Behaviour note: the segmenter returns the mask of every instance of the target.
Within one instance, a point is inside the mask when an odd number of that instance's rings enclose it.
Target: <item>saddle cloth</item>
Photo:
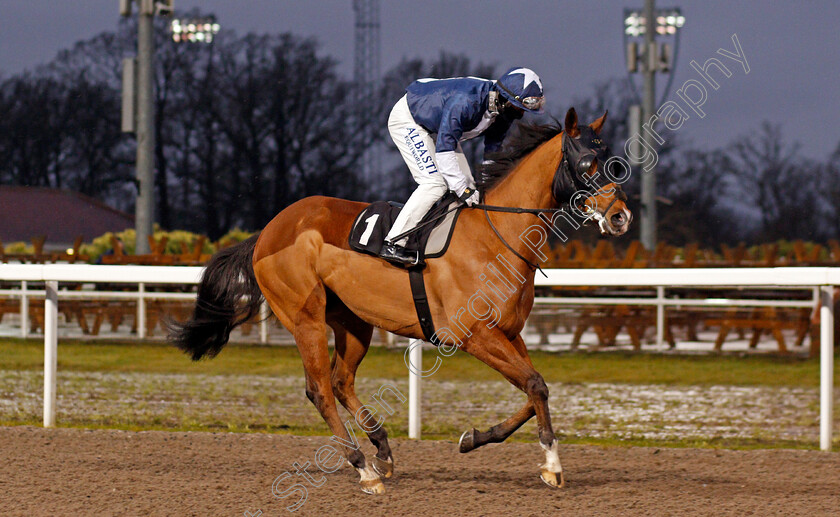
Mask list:
[[[420,223],[421,228],[408,237],[406,249],[419,251],[421,263],[424,258],[436,258],[442,256],[448,247],[458,217],[461,211],[457,198],[452,193],[448,193],[432,207]],[[378,201],[372,203],[362,210],[354,221],[348,240],[350,247],[360,252],[378,256],[384,241],[403,205],[389,201]],[[426,222],[436,218],[436,221],[422,226]]]

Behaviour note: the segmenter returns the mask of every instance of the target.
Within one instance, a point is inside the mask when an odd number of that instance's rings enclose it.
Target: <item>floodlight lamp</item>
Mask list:
[[[675,35],[678,29],[684,25],[685,18],[677,7],[672,9],[663,9],[655,11],[656,29],[656,34],[663,35]],[[646,19],[641,11],[631,10],[624,10],[624,33],[626,36],[637,37],[646,34]]]
[[[185,19],[174,20],[171,24],[172,39],[176,42],[204,42],[208,43],[213,40],[212,35],[219,32],[220,26],[216,21],[214,17],[203,17],[205,18]]]

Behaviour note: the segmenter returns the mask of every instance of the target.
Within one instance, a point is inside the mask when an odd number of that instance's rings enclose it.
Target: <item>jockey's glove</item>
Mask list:
[[[479,202],[479,192],[473,188],[467,187],[461,195],[459,196],[459,200],[465,202],[468,206],[472,206]]]

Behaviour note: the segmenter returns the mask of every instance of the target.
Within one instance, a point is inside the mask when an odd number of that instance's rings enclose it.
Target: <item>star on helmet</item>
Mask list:
[[[524,77],[522,89],[525,90],[531,82],[535,82],[541,91],[543,88],[539,77],[531,69],[527,68],[519,68],[512,70],[507,74],[511,75],[516,74],[523,74]]]

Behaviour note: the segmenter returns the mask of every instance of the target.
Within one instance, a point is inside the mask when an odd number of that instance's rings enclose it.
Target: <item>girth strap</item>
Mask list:
[[[438,340],[434,337],[435,329],[425,288],[423,273],[424,267],[413,267],[408,269],[411,290],[416,312],[425,340],[437,346],[439,345]]]

